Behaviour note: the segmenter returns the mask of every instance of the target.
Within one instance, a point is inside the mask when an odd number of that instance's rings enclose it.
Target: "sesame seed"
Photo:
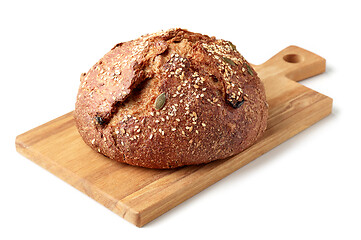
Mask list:
[[[135,126],[135,129],[139,128],[139,126]]]
[[[206,91],[206,88],[202,88],[202,91]]]
[[[94,144],[95,140],[94,138],[91,142],[91,144]]]
[[[178,119],[174,119],[179,122],[180,122],[180,119],[176,118]]]
[[[171,131],[176,131],[176,128],[172,128]]]
[[[205,127],[207,125],[204,123],[202,123],[202,126]]]
[[[117,130],[114,131],[116,132],[114,133],[119,134],[119,131]]]

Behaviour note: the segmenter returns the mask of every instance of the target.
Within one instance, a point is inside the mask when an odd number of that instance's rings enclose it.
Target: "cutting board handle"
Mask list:
[[[299,81],[319,74],[324,72],[326,67],[326,60],[323,58],[311,52],[299,47],[295,46],[289,46],[278,53],[264,63],[260,65],[255,66],[256,70],[262,80],[263,73],[267,74],[268,76],[273,75],[276,77],[286,77],[290,79],[295,81]]]

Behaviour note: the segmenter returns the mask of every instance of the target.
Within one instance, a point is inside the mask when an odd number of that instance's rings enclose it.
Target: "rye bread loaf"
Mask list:
[[[79,132],[87,145],[114,160],[128,164],[150,168],[172,168],[188,165],[207,163],[217,159],[222,159],[237,154],[253,144],[265,130],[268,112],[264,88],[257,74],[231,42],[181,29],[171,29],[166,31],[145,35],[135,40],[117,44],[86,73],[82,74],[74,115]]]

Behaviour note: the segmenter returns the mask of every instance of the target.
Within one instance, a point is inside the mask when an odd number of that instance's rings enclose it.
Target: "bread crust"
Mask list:
[[[254,70],[237,50],[233,44],[227,41],[177,28],[146,35],[131,41],[117,44],[86,73],[81,76],[74,116],[80,135],[90,147],[110,158],[123,163],[150,168],[172,168],[189,165],[206,163],[234,155],[242,151],[254,143],[265,130],[268,112],[264,87]],[[162,94],[158,101],[165,101],[156,103],[157,97]]]

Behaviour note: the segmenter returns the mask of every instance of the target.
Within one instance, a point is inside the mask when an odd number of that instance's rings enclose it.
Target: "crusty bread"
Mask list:
[[[230,42],[181,29],[169,29],[171,30],[146,35],[132,41],[117,44],[86,73],[82,74],[75,110],[75,119],[80,134],[90,147],[116,161],[133,165],[151,168],[173,168],[185,165],[206,163],[231,156],[240,152],[254,143],[265,130],[268,112],[264,88],[255,71]]]

